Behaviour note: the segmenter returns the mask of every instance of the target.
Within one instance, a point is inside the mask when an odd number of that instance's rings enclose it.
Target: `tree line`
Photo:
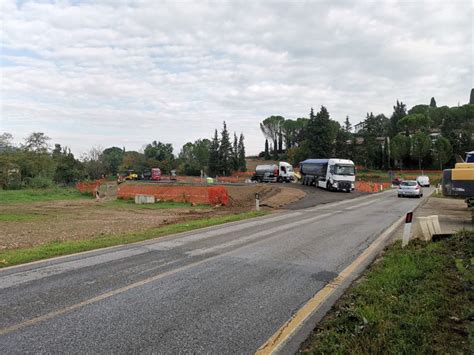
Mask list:
[[[416,105],[408,110],[404,103],[397,100],[390,117],[380,114],[368,113],[363,121],[356,125],[357,129],[353,129],[350,119],[346,117],[342,125],[331,118],[329,112],[323,105],[316,115],[311,107],[309,118],[286,119],[281,116],[271,116],[260,122],[260,128],[265,138],[265,147],[259,156],[269,159],[286,159],[295,165],[308,158],[325,158],[334,157],[351,159],[357,164],[372,169],[412,168],[425,169],[429,168],[442,169],[455,163],[455,155],[464,156],[465,152],[474,150],[474,110],[473,93],[469,104],[452,107],[445,106],[437,107],[436,100],[432,98],[429,105],[425,104]]]
[[[244,136],[241,132],[239,137],[234,133],[232,142],[225,121],[220,136],[216,129],[213,139],[201,139],[184,144],[176,158],[172,144],[155,141],[145,145],[142,151],[131,151],[115,146],[106,148],[94,147],[80,157],[75,157],[71,150],[56,143],[53,149],[50,145],[50,138],[41,132],[34,132],[27,137],[22,144],[17,145],[13,144],[13,136],[9,133],[0,134],[0,188],[7,188],[11,189],[24,187],[41,188],[50,187],[56,185],[69,185],[81,180],[93,180],[105,177],[114,177],[132,170],[138,173],[142,173],[153,168],[160,168],[163,174],[170,174],[171,170],[176,170],[178,174],[197,176],[203,174],[211,176],[227,176],[236,171],[246,171]]]

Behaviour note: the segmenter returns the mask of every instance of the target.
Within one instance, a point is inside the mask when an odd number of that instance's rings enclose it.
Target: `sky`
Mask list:
[[[439,106],[466,104],[474,81],[473,64],[474,0],[438,1],[171,1],[146,0],[132,1],[109,0],[79,1],[21,1],[1,0],[0,5],[0,132],[12,133],[17,143],[33,132],[44,132],[55,143],[70,147],[74,154],[80,155],[93,147],[118,146],[137,151],[154,140],[173,144],[176,155],[186,142],[212,137],[215,128],[221,130],[225,120],[230,131],[245,134],[247,154],[255,154],[263,150],[264,140],[258,124],[269,115],[281,115],[288,119],[308,116],[311,107],[318,111],[321,105],[326,106],[332,118],[342,123],[347,114],[353,125],[363,120],[367,112],[391,114],[397,98],[410,106],[427,103],[433,95]]]

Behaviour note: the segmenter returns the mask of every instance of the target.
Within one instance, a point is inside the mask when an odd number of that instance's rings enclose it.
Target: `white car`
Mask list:
[[[427,187],[431,186],[430,185],[430,181],[428,176],[422,175],[420,176],[418,176],[416,180],[420,186]]]
[[[398,197],[416,197],[421,198],[423,195],[423,191],[421,186],[419,185],[417,181],[413,180],[402,180],[397,190]]]

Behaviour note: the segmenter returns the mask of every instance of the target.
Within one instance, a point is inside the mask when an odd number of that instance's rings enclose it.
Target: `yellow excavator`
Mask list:
[[[456,159],[463,162],[457,162],[454,169],[447,169],[443,170],[443,176],[442,183],[443,195],[446,196],[460,197],[465,198],[468,207],[474,207],[474,164],[471,159],[469,154],[474,152],[469,152],[466,158],[467,163],[461,159]]]
[[[124,178],[124,180],[138,180],[138,174],[133,170],[129,170],[128,169],[127,174]]]

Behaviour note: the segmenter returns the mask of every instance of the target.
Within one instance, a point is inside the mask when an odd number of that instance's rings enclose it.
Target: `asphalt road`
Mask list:
[[[393,191],[295,211],[287,211],[264,217],[126,246],[111,248],[8,269],[0,270],[0,349],[3,354],[32,352],[39,353],[252,353],[260,346],[320,289],[358,256],[384,230],[400,217],[419,203],[420,199],[398,199]]]
[[[284,207],[285,209],[294,210],[309,208],[317,205],[330,203],[356,198],[357,198],[368,194],[364,192],[354,191],[349,193],[342,191],[330,191],[320,188],[313,186],[309,186],[303,185],[299,183],[294,183],[290,185],[284,185],[289,187],[296,188],[302,190],[306,193],[306,196],[300,200],[293,203],[289,204]]]

